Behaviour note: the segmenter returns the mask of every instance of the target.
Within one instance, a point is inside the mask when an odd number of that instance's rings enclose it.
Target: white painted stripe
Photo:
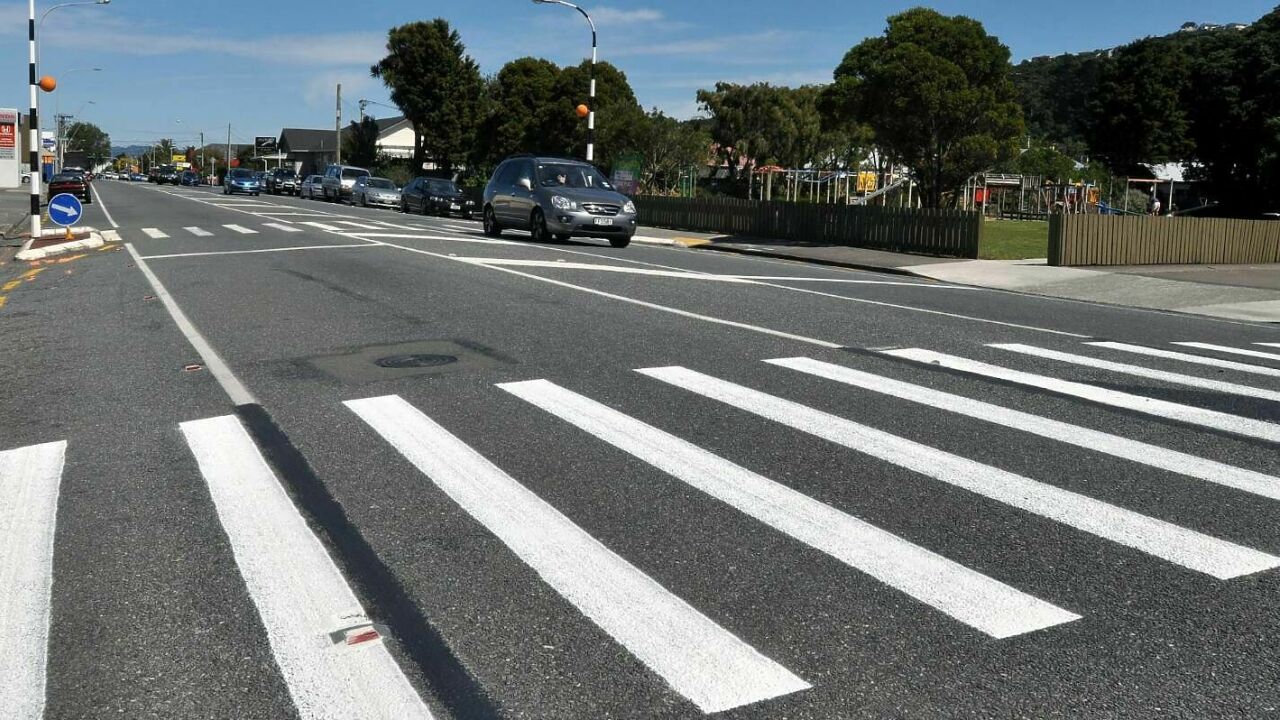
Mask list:
[[[213,235],[213,233],[198,227],[184,227],[184,231],[185,230],[195,236],[200,237],[208,237]]]
[[[384,225],[377,225],[364,222],[360,222],[345,220],[337,220],[336,222],[340,224],[359,229],[372,230],[386,229]]]
[[[521,243],[506,240],[475,237],[462,237],[416,234],[376,232],[358,232],[351,235],[360,238],[383,239],[400,239],[435,240],[464,243],[510,245],[520,245]]]
[[[60,484],[67,444],[63,441],[0,452],[0,616],[0,705],[6,718],[17,720],[39,720],[43,714],[46,692],[46,671],[56,518]]]
[[[341,232],[341,229],[335,226],[323,223],[310,221],[306,221],[301,224],[321,229],[325,231],[336,232]]]
[[[727,631],[612,551],[453,435],[397,395],[345,403],[462,508],[508,546],[547,583],[676,690],[708,714],[808,689],[810,685]]]
[[[170,294],[131,243],[125,243],[126,248],[134,260],[135,264],[148,280],[157,296],[163,303],[178,327],[198,354],[205,366],[219,383],[235,405],[250,404],[258,402],[254,397],[234,374],[219,355],[187,317]]]
[[[1280,377],[1280,368],[1272,368],[1224,360],[1208,357],[1116,342],[1087,342],[1088,345],[1141,355],[1175,360],[1188,363],[1254,374],[1276,377]],[[1257,354],[1267,356],[1266,352]],[[1280,356],[1272,356],[1279,360]]]
[[[310,720],[428,718],[433,717],[381,641],[351,647],[335,645],[329,634],[371,621],[329,555],[289,499],[244,428],[233,415],[183,423],[180,427],[205,479],[242,576],[261,619],[278,666],[301,717]]]
[[[244,250],[218,251],[166,254],[141,256],[145,260],[217,256],[224,255],[235,255],[317,250],[377,248],[382,246],[371,243],[362,243],[360,244],[323,245],[270,248]]]
[[[1252,350],[1199,342],[1175,342],[1171,344],[1182,346],[1225,353],[1276,361],[1280,361],[1280,354],[1270,353]],[[1269,345],[1266,343],[1257,343],[1260,345]]]
[[[1202,458],[1192,455],[1043,417],[841,366],[806,358],[791,358],[764,361],[777,366],[784,367],[871,391],[970,417],[1182,475],[1280,501],[1280,478]]]
[[[162,231],[156,228],[142,228],[141,231],[149,237],[153,239],[164,239],[169,237],[169,235]]]
[[[1274,343],[1260,342],[1258,343],[1253,343],[1256,345],[1270,347],[1280,347],[1280,343]]]
[[[264,227],[269,227],[287,233],[297,233],[303,231],[299,228],[294,227],[285,224],[272,222],[274,223],[264,223]]]
[[[946,483],[1220,579],[1228,579],[1280,566],[1280,558],[1212,537],[1085,496],[968,459],[761,392],[680,367],[638,370],[643,374]]]
[[[114,219],[106,205],[102,200],[100,194],[91,185],[91,191],[99,208],[103,213],[107,220],[114,229],[118,229],[119,225]]]
[[[1280,392],[1222,381],[1213,380],[1126,364],[1114,362],[1015,343],[998,343],[987,345],[993,348],[1107,371],[1224,393],[1280,402]]]
[[[818,550],[992,637],[1005,638],[1076,620],[1080,616],[1029,595],[737,465],[670,434],[547,381],[541,380],[497,385],[507,391],[783,533]]]
[[[247,235],[258,234],[258,231],[240,225],[232,224],[227,224],[222,226],[237,233]]]
[[[929,283],[850,279],[842,278],[734,275],[691,271],[658,269],[556,260],[536,260],[508,258],[464,257],[457,260],[475,264],[496,266],[545,268],[594,271],[671,278],[747,284],[755,284],[762,280],[864,285],[893,285],[935,289],[982,290],[980,288]],[[380,235],[362,235],[362,237],[384,237]]]
[[[120,242],[121,238],[118,230],[113,229],[111,230],[103,230],[101,233],[105,242]]]
[[[1126,410],[1202,426],[1240,435],[1280,443],[1280,425],[1274,424],[1210,410],[1106,389],[1091,385],[1042,376],[921,349],[912,348],[881,351],[886,355],[915,361],[931,366],[951,369],[1036,388]]]

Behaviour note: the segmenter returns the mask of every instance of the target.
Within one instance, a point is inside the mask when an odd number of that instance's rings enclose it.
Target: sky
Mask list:
[[[164,136],[183,144],[226,140],[228,123],[234,143],[251,142],[254,135],[277,135],[282,127],[332,128],[335,118],[335,85],[343,83],[343,123],[359,116],[358,99],[390,104],[388,92],[368,71],[384,54],[387,30],[407,22],[443,17],[451,23],[485,74],[495,73],[506,61],[532,54],[566,66],[590,56],[590,32],[583,18],[568,8],[519,0],[347,0],[111,0],[110,4],[63,7],[49,14],[41,27],[41,72],[61,78],[59,90],[42,96],[42,114],[71,113],[108,131],[115,145],[148,144]],[[846,51],[867,37],[882,34],[887,16],[918,5],[975,18],[1010,48],[1014,60],[1116,46],[1141,37],[1171,33],[1184,23],[1252,22],[1275,7],[1279,0],[941,0],[934,2],[887,0],[611,0],[599,4],[584,0],[599,29],[600,58],[625,72],[641,104],[684,119],[698,114],[695,92],[718,81],[794,85],[827,82]],[[0,0],[0,69],[0,107],[28,108],[27,2]],[[395,110],[371,103],[368,113],[380,117],[397,114]],[[37,1],[38,14],[53,6],[52,0]]]

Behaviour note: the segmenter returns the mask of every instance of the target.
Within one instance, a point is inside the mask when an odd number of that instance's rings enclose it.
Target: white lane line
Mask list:
[[[482,265],[497,265],[511,267],[530,267],[594,271],[671,278],[747,284],[755,284],[759,280],[810,282],[819,283],[867,285],[893,285],[937,289],[974,290],[979,288],[930,283],[811,277],[764,276],[718,274],[703,272],[658,269],[556,260],[534,260],[507,258],[462,257],[457,260]],[[365,237],[382,237],[375,235],[361,235]]]
[[[1225,353],[1269,360],[1280,361],[1280,354],[1270,353],[1252,350],[1199,342],[1174,342],[1171,344],[1182,346]],[[1257,343],[1260,345],[1269,345],[1266,343]]]
[[[342,232],[342,230],[335,226],[323,223],[310,221],[308,222],[302,222],[301,224],[317,228],[321,230],[332,232]]]
[[[1030,356],[1053,360],[1133,376],[1242,396],[1280,402],[1280,391],[1276,391],[1217,380],[1203,379],[1198,377],[1109,361],[1015,343],[995,343],[987,346],[994,348]]]
[[[1003,639],[1075,620],[1080,616],[1022,592],[722,458],[663,431],[547,381],[506,383],[497,386],[783,533],[842,562],[990,636]]]
[[[1175,360],[1177,361],[1253,374],[1280,377],[1280,368],[1273,368],[1236,362],[1209,357],[1117,342],[1085,342],[1088,345],[1141,355]],[[1280,356],[1271,356],[1279,360]],[[1266,356],[1265,352],[1258,355]]]
[[[134,260],[135,264],[148,280],[157,296],[162,302],[181,331],[200,357],[204,364],[235,405],[250,404],[257,403],[256,399],[230,369],[219,355],[187,317],[131,242],[124,245]]]
[[[385,229],[386,225],[380,225],[363,222],[344,220],[335,220],[336,223],[358,229],[371,230],[378,230]]]
[[[301,717],[314,720],[415,718],[424,720],[433,717],[380,640],[354,646],[335,643],[330,634],[371,622],[336,565],[290,500],[243,426],[234,415],[184,423],[180,426],[211,494],[220,521],[227,534],[236,562],[261,619],[274,656]]]
[[[119,226],[109,211],[106,205],[102,200],[100,195],[92,185],[91,185],[90,189],[95,201],[114,230],[119,228]]]
[[[680,367],[638,370],[651,377],[923,475],[1117,543],[1219,579],[1228,579],[1280,567],[1280,558],[1210,536],[909,440],[777,397]]]
[[[105,242],[120,242],[121,238],[118,230],[114,229],[110,230],[103,230],[101,233]]]
[[[240,225],[232,224],[227,224],[222,226],[237,233],[247,235],[258,234],[258,231]]]
[[[213,233],[198,227],[184,227],[184,230],[197,237],[208,237],[213,236]]]
[[[462,508],[509,547],[548,584],[677,691],[709,714],[808,689],[809,684],[730,633],[599,542],[575,523],[397,395],[345,403]]]
[[[169,237],[168,234],[156,228],[141,228],[141,231],[149,237],[153,239],[164,239]]]
[[[274,223],[264,223],[264,227],[269,227],[287,233],[292,233],[303,232],[300,228],[293,227],[290,225],[272,222]]]
[[[917,348],[882,350],[883,354],[922,363],[927,366],[945,368],[1018,384],[1126,410],[1201,426],[1249,437],[1280,443],[1280,425],[1201,408],[1111,390],[1090,385],[1033,374]]]
[[[67,444],[62,441],[0,452],[0,589],[0,697],[0,708],[4,708],[4,717],[16,720],[40,720],[44,710],[46,694],[46,671],[57,503]]]
[[[403,239],[432,240],[463,243],[506,245],[519,245],[520,243],[506,240],[483,238],[468,238],[434,235],[376,232],[360,232],[352,234],[359,238],[382,239]],[[452,259],[467,262],[467,259],[450,257]]]
[[[226,255],[235,255],[300,251],[339,249],[363,249],[380,247],[378,245],[367,243],[360,244],[320,245],[287,247],[244,250],[218,251],[179,253],[141,256],[145,260],[217,256]]]
[[[1276,343],[1258,342],[1259,343],[1252,343],[1259,346],[1272,347],[1280,347],[1280,343]]]
[[[765,362],[860,388],[1014,429],[1138,463],[1280,501],[1280,478],[1079,426],[908,383],[842,366],[807,358],[770,359]]]

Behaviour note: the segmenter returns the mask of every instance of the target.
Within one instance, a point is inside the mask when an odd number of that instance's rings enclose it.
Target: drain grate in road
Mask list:
[[[456,356],[431,354],[410,354],[406,355],[396,355],[379,358],[373,362],[380,367],[396,369],[417,368],[430,368],[453,364],[459,360]]]

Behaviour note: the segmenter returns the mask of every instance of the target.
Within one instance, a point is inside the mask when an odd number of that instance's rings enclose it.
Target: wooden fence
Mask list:
[[[1048,264],[1062,266],[1167,264],[1209,264],[1280,263],[1280,221],[1133,216],[1086,215],[1055,215],[1050,218]]]
[[[637,197],[640,225],[702,232],[847,246],[950,257],[976,258],[983,225],[978,212],[952,210],[922,210],[887,207],[752,201],[732,198],[696,199],[661,197]]]

